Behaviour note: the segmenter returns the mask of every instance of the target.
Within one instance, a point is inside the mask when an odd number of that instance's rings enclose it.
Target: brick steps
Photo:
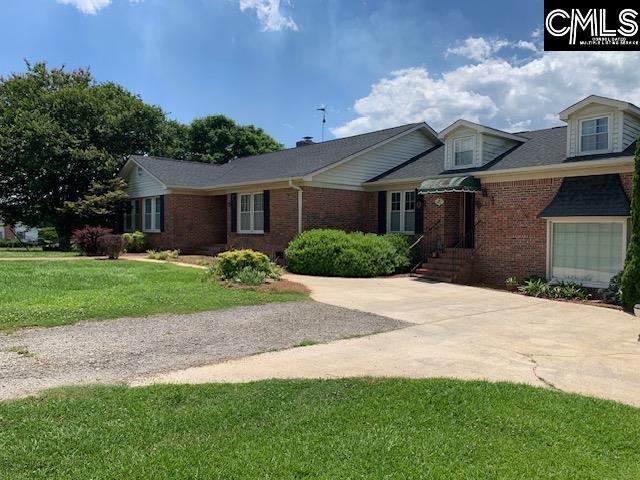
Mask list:
[[[414,276],[428,280],[434,281],[451,283],[472,258],[473,253],[473,249],[447,249],[440,253],[439,257],[430,258],[418,268],[414,271]]]

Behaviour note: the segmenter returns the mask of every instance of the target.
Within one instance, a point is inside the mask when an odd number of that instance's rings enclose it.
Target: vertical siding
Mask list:
[[[414,156],[434,146],[433,142],[424,134],[420,131],[415,131],[400,138],[335,167],[314,177],[314,181],[348,185],[358,185],[408,160]]]
[[[131,198],[135,198],[153,196],[162,195],[166,193],[166,189],[164,185],[159,182],[144,170],[140,169],[141,175],[138,174],[138,167],[136,166],[131,171],[131,172],[126,179],[127,183],[127,192]]]
[[[637,140],[640,135],[640,119],[628,114],[624,114],[623,119],[623,134],[622,149],[624,149],[632,143]]]

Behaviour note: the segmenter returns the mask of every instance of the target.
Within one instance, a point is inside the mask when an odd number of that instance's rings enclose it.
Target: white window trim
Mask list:
[[[547,221],[546,276],[549,281],[554,282],[568,281],[568,279],[554,278],[551,275],[552,270],[553,248],[553,225],[556,223],[618,223],[622,224],[622,243],[621,247],[625,258],[627,253],[628,237],[629,217],[562,217],[548,218]],[[582,282],[583,286],[591,288],[606,288],[609,283],[591,282]]]
[[[465,135],[467,136],[456,137],[452,139],[452,150],[451,165],[453,169],[461,169],[473,167],[477,163],[476,158],[476,149],[477,135]],[[473,143],[472,150],[471,148],[472,156],[472,162],[468,164],[460,165],[456,165],[456,143],[464,141],[471,139]]]
[[[254,216],[255,212],[254,207],[254,199],[255,195],[263,194],[263,225],[264,223],[264,191],[260,191],[258,192],[246,192],[238,193],[237,204],[237,232],[243,234],[264,234],[264,229],[258,230],[254,230]],[[250,196],[250,230],[243,230],[241,227],[241,213],[242,196]]]
[[[156,196],[152,197],[147,197],[141,198],[142,213],[141,217],[142,221],[141,230],[148,233],[161,233],[160,225],[156,225],[156,202],[159,202],[161,196]],[[148,229],[146,227],[145,217],[146,215],[146,200],[151,199],[151,224],[152,228]],[[162,211],[159,213],[162,215]]]
[[[577,133],[578,137],[578,155],[604,154],[613,152],[612,144],[613,140],[613,114],[601,114],[599,115],[593,115],[585,117],[578,118],[578,129]],[[596,119],[607,118],[608,120],[608,148],[605,150],[598,150],[582,151],[582,126],[585,121],[598,120]]]
[[[387,233],[399,233],[409,235],[415,235],[415,230],[411,231],[405,230],[405,197],[406,193],[411,192],[415,193],[415,190],[396,190],[392,191],[387,191],[387,218],[386,229]],[[390,229],[391,223],[391,212],[392,194],[395,193],[401,193],[400,216],[400,225],[401,229],[398,231],[393,231]],[[414,202],[414,209],[413,211],[415,215],[415,206],[418,200],[416,195]]]

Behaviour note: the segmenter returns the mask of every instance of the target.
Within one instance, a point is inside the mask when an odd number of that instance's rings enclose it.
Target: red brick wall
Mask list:
[[[248,248],[260,251],[274,258],[276,252],[283,252],[290,241],[297,233],[297,191],[291,188],[270,190],[270,232],[262,234],[244,234],[236,232],[231,232],[231,214],[228,207],[228,222],[227,247],[231,249]],[[228,206],[231,201],[227,201]]]
[[[355,231],[375,232],[377,227],[377,193],[312,187],[303,187],[303,229],[324,228],[332,228]],[[270,190],[270,232],[263,234],[244,234],[231,231],[231,215],[228,211],[228,231],[227,238],[228,248],[249,248],[261,251],[273,258],[276,252],[283,252],[298,232],[297,191],[291,188]]]
[[[332,228],[351,231],[377,232],[377,193],[369,192],[309,187],[304,187],[303,200],[303,226],[305,230],[316,228]]]
[[[4,237],[2,237],[6,240],[14,240],[15,238],[15,236],[12,231],[9,225],[4,225],[2,228],[4,232]]]
[[[558,191],[563,178],[529,180],[495,183],[483,183],[483,187],[486,191],[486,196],[477,195],[476,210],[476,237],[475,273],[477,281],[503,287],[506,278],[512,276],[522,279],[531,275],[546,275],[546,267],[547,223],[545,219],[538,218],[538,214],[550,203]]]
[[[456,244],[460,239],[461,232],[462,228],[461,223],[463,218],[464,196],[462,193],[446,193],[442,194],[433,194],[425,195],[424,210],[424,226],[425,232],[429,232],[429,236],[436,236],[443,241],[445,247],[450,247]],[[435,203],[438,198],[442,199],[445,202],[439,206]]]
[[[621,180],[629,201],[631,201],[632,195],[632,185],[633,173],[623,173],[625,174],[620,174],[620,176]]]
[[[164,202],[165,218],[164,232],[158,233],[144,233],[151,248],[179,249],[184,253],[192,253],[200,249],[226,242],[226,199],[225,195],[211,196],[187,195],[170,194],[165,196]],[[142,212],[143,208],[141,205],[136,225],[142,225]]]

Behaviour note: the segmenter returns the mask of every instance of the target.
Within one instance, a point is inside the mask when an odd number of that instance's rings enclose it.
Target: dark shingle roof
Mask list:
[[[517,133],[518,136],[525,137],[527,141],[509,150],[484,166],[466,169],[459,169],[447,171],[444,168],[444,146],[431,150],[407,163],[403,167],[390,171],[369,181],[384,181],[410,179],[469,172],[506,170],[511,169],[555,165],[572,162],[585,161],[624,156],[632,156],[635,151],[635,142],[630,145],[622,152],[566,158],[566,127],[557,127],[548,129]]]
[[[619,175],[593,175],[595,176],[572,177],[565,178],[557,194],[548,206],[540,213],[539,217],[599,216],[628,216],[630,212],[630,206]]]
[[[415,123],[373,132],[260,155],[240,158],[223,165],[215,165],[181,161],[157,157],[130,156],[167,186],[174,187],[196,188],[209,187],[213,188],[246,183],[262,182],[301,177],[331,165],[359,152],[415,128],[424,123]]]

